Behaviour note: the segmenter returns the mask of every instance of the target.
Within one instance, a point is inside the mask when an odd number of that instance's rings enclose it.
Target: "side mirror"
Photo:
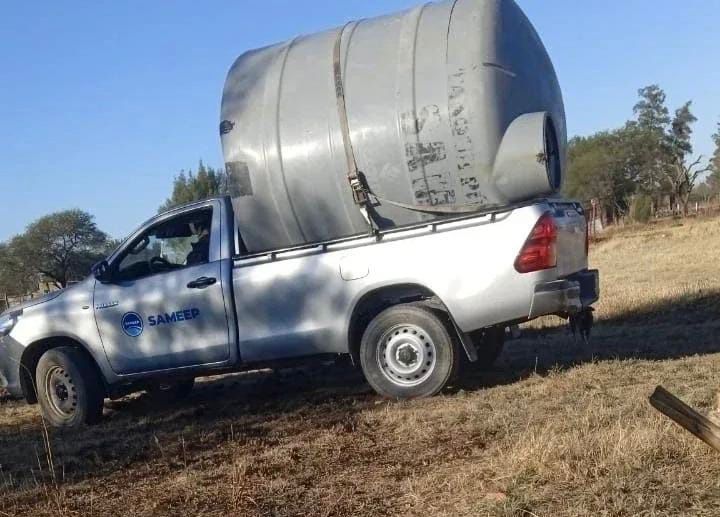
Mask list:
[[[110,268],[108,263],[105,259],[99,262],[92,266],[91,271],[93,275],[98,281],[102,282],[106,282],[110,281]]]

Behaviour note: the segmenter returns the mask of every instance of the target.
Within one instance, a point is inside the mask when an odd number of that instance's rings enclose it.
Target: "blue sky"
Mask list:
[[[242,51],[344,23],[348,20],[382,14],[418,4],[410,0],[344,0],[340,2],[266,0],[262,2],[181,1],[169,2],[126,1],[44,2],[4,2],[0,24],[0,241],[22,231],[31,220],[52,211],[78,207],[94,213],[100,228],[119,238],[153,213],[169,193],[173,176],[181,169],[195,168],[200,158],[213,167],[223,164],[217,131],[221,90],[228,67]],[[542,36],[556,67],[565,98],[570,134],[585,134],[620,125],[630,116],[638,87],[657,82],[666,90],[671,109],[691,98],[699,121],[695,127],[695,152],[707,155],[713,151],[710,136],[720,115],[720,0],[628,0],[624,1],[518,0]]]

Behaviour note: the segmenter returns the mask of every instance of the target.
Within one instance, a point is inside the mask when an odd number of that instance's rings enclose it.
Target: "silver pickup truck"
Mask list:
[[[490,364],[501,351],[506,327],[548,314],[581,315],[598,297],[598,273],[588,269],[586,221],[579,203],[556,200],[540,200],[490,212],[260,254],[247,254],[233,216],[230,198],[217,198],[185,206],[152,218],[135,231],[89,278],[71,287],[6,311],[0,318],[0,385],[31,403],[39,402],[44,417],[53,425],[70,427],[99,421],[104,400],[144,389],[178,395],[189,392],[197,376],[249,369],[293,358],[350,354],[376,392],[393,399],[436,395],[454,376],[461,362]]]

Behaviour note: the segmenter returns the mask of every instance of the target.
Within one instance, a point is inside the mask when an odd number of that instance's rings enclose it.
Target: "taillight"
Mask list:
[[[533,229],[518,255],[514,265],[516,270],[520,273],[526,273],[553,268],[557,266],[557,227],[551,213],[548,212],[542,215]]]

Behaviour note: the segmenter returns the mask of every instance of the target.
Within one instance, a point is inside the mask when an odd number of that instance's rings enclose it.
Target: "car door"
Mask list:
[[[108,280],[95,282],[94,305],[97,325],[109,363],[117,374],[127,374],[227,362],[230,354],[230,336],[223,293],[219,239],[220,211],[212,205],[163,218],[135,236],[110,262]]]

